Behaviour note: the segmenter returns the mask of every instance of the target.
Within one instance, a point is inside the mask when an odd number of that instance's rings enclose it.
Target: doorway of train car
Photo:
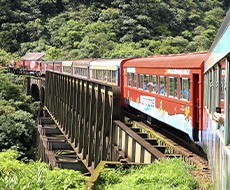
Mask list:
[[[193,93],[193,100],[191,100],[195,103],[193,103],[194,107],[193,112],[193,122],[192,120],[193,126],[193,137],[194,141],[199,141],[199,126],[200,120],[199,122],[200,118],[199,117],[200,113],[199,106],[199,102],[201,97],[199,97],[199,74],[193,74],[193,85],[192,89]]]

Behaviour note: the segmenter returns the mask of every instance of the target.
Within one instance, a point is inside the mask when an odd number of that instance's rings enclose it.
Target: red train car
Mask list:
[[[200,141],[202,144],[202,130],[203,98],[203,82],[204,60],[207,55],[207,52],[202,52],[198,53],[194,53],[174,55],[154,56],[146,58],[140,58],[128,60],[121,66],[123,72],[122,81],[122,100],[125,106],[131,107],[146,115],[149,122],[154,118],[167,124],[189,135],[190,139],[194,141]]]
[[[27,53],[27,54],[23,56],[21,61],[15,61],[13,64],[9,65],[9,71],[18,74],[31,74],[36,76],[40,76],[45,73],[45,68],[43,64],[42,66],[42,57],[46,56],[45,55],[45,53]]]

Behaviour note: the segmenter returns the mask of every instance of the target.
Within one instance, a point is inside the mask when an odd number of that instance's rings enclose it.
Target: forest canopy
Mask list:
[[[150,55],[171,54],[205,51],[209,49],[222,22],[230,6],[230,2],[226,0],[149,0],[142,1],[136,0],[102,0],[98,1],[90,0],[20,0],[14,1],[0,0],[0,49],[10,53],[15,53],[22,56],[29,52],[46,52],[48,59],[68,59],[101,58],[128,57],[132,56],[143,57]]]

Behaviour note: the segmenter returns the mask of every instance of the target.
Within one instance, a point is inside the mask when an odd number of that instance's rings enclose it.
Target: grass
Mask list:
[[[5,152],[0,152],[0,189],[30,190],[48,190],[53,189],[57,190],[66,189],[84,189],[85,184],[88,180],[88,177],[83,177],[79,171],[69,170],[56,168],[56,169],[51,171],[46,163],[36,162],[31,161],[26,164],[22,161],[15,160],[18,156],[18,152],[14,150],[8,150]]]
[[[105,190],[114,189],[123,189],[128,190],[126,189],[139,190],[159,190],[178,190],[203,189],[199,183],[198,179],[193,175],[190,174],[194,167],[187,164],[180,159],[176,158],[174,159],[163,159],[160,163],[156,162],[150,165],[146,166],[140,166],[137,168],[132,167],[128,169],[123,169],[120,165],[116,169],[112,169],[107,167],[103,168],[100,174],[100,179],[99,184],[95,189],[107,189]],[[210,186],[207,187],[210,188]]]

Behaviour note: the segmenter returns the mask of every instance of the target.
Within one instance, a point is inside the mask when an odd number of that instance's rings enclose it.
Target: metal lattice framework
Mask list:
[[[59,128],[66,137],[78,155],[87,167],[92,167],[93,170],[98,165],[101,160],[111,160],[112,155],[111,147],[112,125],[114,119],[121,119],[121,107],[120,88],[116,86],[108,85],[89,80],[78,78],[72,76],[51,72],[46,72],[45,94],[45,107]]]

